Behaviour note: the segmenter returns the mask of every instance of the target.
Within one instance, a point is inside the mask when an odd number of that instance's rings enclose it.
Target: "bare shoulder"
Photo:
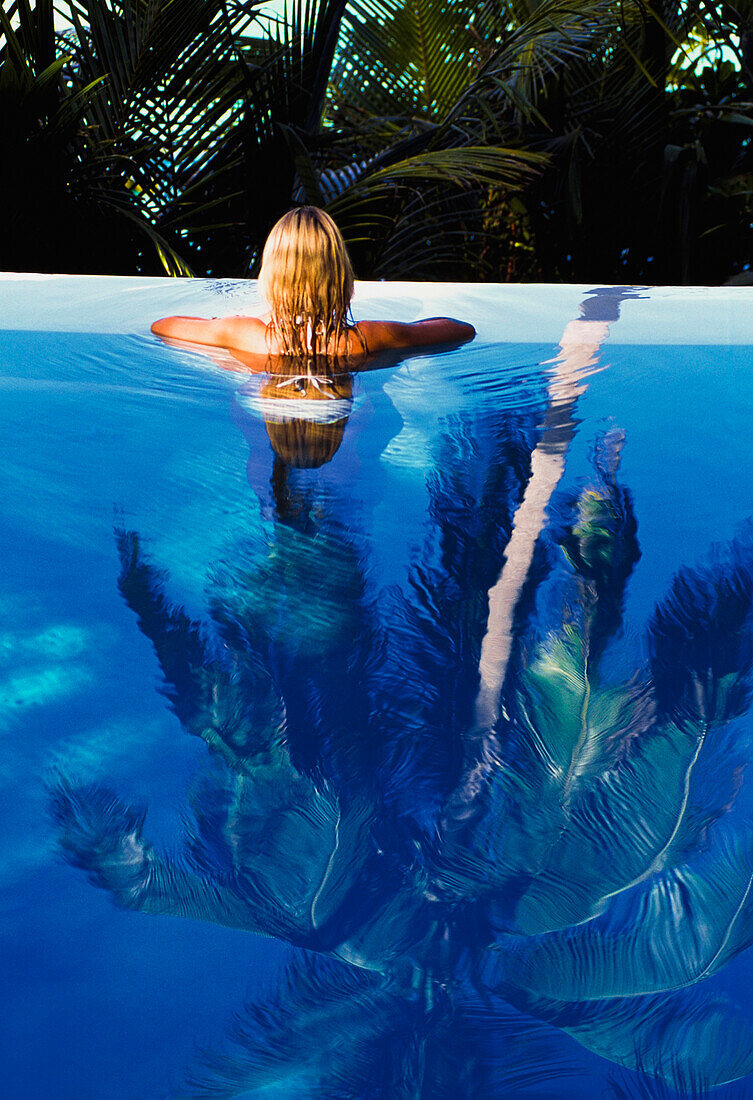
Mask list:
[[[267,325],[264,318],[239,316],[220,318],[202,318],[183,316],[174,316],[162,318],[152,323],[151,330],[158,336],[218,347],[234,348],[251,353],[262,354],[266,351],[266,335]]]
[[[268,350],[267,339],[267,324],[265,320],[259,317],[247,316],[234,316],[221,319],[222,331],[222,338],[221,342],[225,347],[237,349],[252,354],[263,354]]]
[[[382,321],[375,320],[359,321],[356,327],[362,335],[370,352],[445,343],[462,343],[473,339],[476,334],[474,326],[466,322],[446,317],[435,317],[412,322]]]

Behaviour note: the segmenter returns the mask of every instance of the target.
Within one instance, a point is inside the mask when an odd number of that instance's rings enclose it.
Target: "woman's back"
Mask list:
[[[385,321],[347,322],[354,286],[353,271],[342,236],[330,216],[314,207],[301,207],[290,211],[275,224],[265,244],[258,288],[271,309],[265,317],[233,317],[208,319],[184,317],[164,318],[153,323],[152,330],[158,335],[238,350],[253,355],[292,356],[296,357],[321,356],[346,362],[348,369],[355,369],[368,355],[386,350],[450,342],[463,342],[473,338],[475,331],[472,325],[448,318],[434,318],[408,323]]]

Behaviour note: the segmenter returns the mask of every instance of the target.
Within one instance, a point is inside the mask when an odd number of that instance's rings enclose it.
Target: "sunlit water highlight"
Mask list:
[[[339,381],[336,407],[307,414],[311,391],[301,382],[294,418],[257,378],[224,369],[196,350],[168,348],[147,334],[149,318],[166,312],[231,313],[256,305],[253,284],[46,279],[3,280],[0,427],[4,444],[0,674],[3,943],[3,1096],[21,1100],[155,1100],[165,1096],[384,1097],[547,1097],[752,1096],[753,802],[750,795],[753,550],[750,429],[752,410],[750,292],[528,288],[361,287],[356,315],[404,317],[446,312],[473,320],[480,336],[465,348],[413,357]]]

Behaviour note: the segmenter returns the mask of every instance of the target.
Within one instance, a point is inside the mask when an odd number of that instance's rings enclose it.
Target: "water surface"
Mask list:
[[[252,284],[51,279],[4,281],[0,423],[4,441],[2,532],[2,819],[4,1096],[104,1100],[177,1096],[378,1097],[751,1096],[752,807],[749,780],[753,496],[749,431],[753,401],[747,291],[617,291],[589,288],[361,288],[356,315],[405,317],[448,311],[478,324],[478,340],[456,351],[423,354],[339,381],[338,404],[311,411],[311,382],[301,381],[290,416],[261,379],[226,369],[195,350],[168,348],[147,333],[154,313],[239,311],[256,303]]]

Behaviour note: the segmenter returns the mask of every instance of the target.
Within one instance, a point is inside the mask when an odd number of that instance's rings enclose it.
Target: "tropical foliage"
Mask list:
[[[466,424],[449,422],[442,446],[467,456],[450,479],[430,482],[433,554],[413,570],[408,591],[393,591],[388,637],[368,595],[358,550],[322,512],[315,528],[275,519],[266,553],[239,545],[212,578],[209,621],[194,622],[165,595],[166,578],[145,557],[136,534],[119,530],[120,592],[153,645],[164,674],[164,695],[186,731],[206,741],[210,761],[194,788],[192,822],[180,858],[163,855],[144,836],[144,815],[102,788],[60,783],[54,801],[66,856],[123,907],[212,921],[281,938],[297,948],[282,988],[240,1015],[229,1045],[188,1076],[186,1096],[458,1097],[519,1095],[573,1069],[567,1036],[606,1059],[694,1094],[753,1072],[748,1018],[716,975],[753,942],[753,833],[734,812],[740,777],[730,732],[751,704],[753,548],[742,538],[700,569],[683,569],[647,624],[646,664],[619,676],[609,654],[620,635],[624,589],[639,554],[632,495],[616,478],[623,437],[613,430],[596,447],[594,479],[574,498],[557,501],[559,520],[535,567],[497,727],[498,758],[461,814],[453,800],[453,780],[470,723],[485,603],[528,472],[519,424],[493,434],[493,454],[470,453]],[[615,1078],[614,1095],[629,1094]]]
[[[631,282],[718,282],[742,268],[749,259],[751,232],[751,113],[750,13],[745,6],[682,0],[553,0],[470,4],[463,0],[293,0],[282,10],[261,0],[60,0],[57,31],[52,0],[3,0],[0,30],[4,209],[14,213],[0,253],[3,268],[246,275],[255,271],[267,229],[291,203],[306,201],[326,207],[343,227],[361,277],[545,278]],[[698,53],[717,63],[700,68]]]

